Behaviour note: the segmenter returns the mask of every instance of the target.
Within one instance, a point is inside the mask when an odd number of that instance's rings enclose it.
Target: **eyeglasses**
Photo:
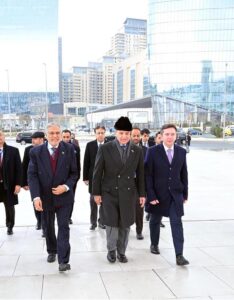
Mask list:
[[[62,133],[58,131],[59,132],[48,132],[48,135],[60,135]]]
[[[104,132],[96,132],[97,135],[104,135],[106,133]]]

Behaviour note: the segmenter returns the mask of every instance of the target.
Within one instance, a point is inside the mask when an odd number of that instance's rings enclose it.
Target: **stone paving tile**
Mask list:
[[[176,297],[173,293],[161,280],[152,270],[145,271],[143,270],[136,272],[132,271],[105,273],[101,273],[102,278],[109,297],[111,299],[173,299]]]
[[[108,299],[107,293],[99,273],[87,273],[77,274],[65,273],[67,274],[49,275],[44,276],[43,291],[42,296],[42,300],[57,299],[55,300],[64,299]]]
[[[21,276],[19,277],[0,277],[0,299],[7,300],[7,299],[30,300],[39,300],[41,299],[42,287],[43,277],[41,276]]]

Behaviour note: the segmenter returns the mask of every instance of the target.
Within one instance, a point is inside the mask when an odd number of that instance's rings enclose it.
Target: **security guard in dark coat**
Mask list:
[[[108,253],[106,258],[112,263],[116,261],[116,249],[117,251],[117,257],[120,262],[125,263],[128,261],[125,253],[127,246],[130,227],[135,221],[136,202],[138,200],[143,208],[145,201],[144,170],[143,152],[139,147],[130,142],[130,134],[132,129],[132,125],[127,117],[122,117],[115,123],[116,135],[116,140],[105,144],[100,147],[97,154],[95,164],[93,178],[93,194],[97,204],[101,204],[101,208],[103,212],[103,219],[106,226],[107,244]]]

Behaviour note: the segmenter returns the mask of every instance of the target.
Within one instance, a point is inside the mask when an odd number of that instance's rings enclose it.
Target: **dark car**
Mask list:
[[[202,134],[201,130],[193,128],[189,128],[188,130],[188,134],[193,135],[202,135]]]
[[[19,132],[16,136],[16,141],[17,143],[21,143],[21,145],[25,145],[27,143],[32,143],[32,136],[33,132]]]
[[[183,130],[182,128],[177,128],[177,136],[176,143],[180,145],[183,144],[187,143],[186,142],[186,134]]]
[[[107,135],[105,138],[105,141],[108,142],[113,141],[115,138],[115,134],[109,134],[111,135]]]

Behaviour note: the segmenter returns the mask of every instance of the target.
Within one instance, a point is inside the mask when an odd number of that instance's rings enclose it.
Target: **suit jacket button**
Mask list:
[[[116,191],[118,188],[119,187],[115,187]]]
[[[127,189],[130,190],[130,188]]]
[[[168,188],[170,191],[170,186]]]
[[[118,178],[120,178],[120,175],[118,175]]]

